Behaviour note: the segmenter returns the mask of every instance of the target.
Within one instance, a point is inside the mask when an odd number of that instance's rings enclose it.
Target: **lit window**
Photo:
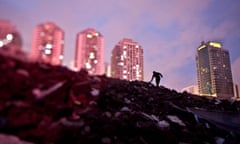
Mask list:
[[[90,52],[89,57],[90,59],[94,59],[95,57],[95,56],[93,52]]]
[[[95,36],[99,36],[99,33],[95,33]]]
[[[141,73],[137,70],[136,73],[138,75]]]
[[[224,63],[223,65],[224,69],[226,66]]]
[[[51,49],[53,47],[52,44],[46,44],[46,47],[47,49]]]
[[[45,48],[44,53],[48,55],[51,54],[51,50],[50,49],[46,49]]]
[[[137,48],[139,48],[139,45],[134,46]]]
[[[127,72],[127,70],[123,70],[123,73],[126,74]]]
[[[200,50],[206,47],[206,45],[202,45],[197,49]]]
[[[92,38],[92,35],[91,34],[87,34],[87,38]]]
[[[98,60],[94,60],[94,64],[97,64],[98,62]]]
[[[123,55],[126,56],[127,54],[127,52],[125,51],[123,51]]]
[[[124,58],[121,54],[121,60],[124,60]]]
[[[127,79],[127,76],[125,75],[123,75],[123,79]]]
[[[216,47],[217,48],[221,48],[222,47],[221,43],[214,42],[210,42],[210,46]]]
[[[4,44],[3,41],[0,41],[0,47],[3,47]]]
[[[61,60],[63,60],[63,55],[60,55],[59,58]]]
[[[119,62],[118,65],[123,66],[125,64],[123,62]]]
[[[13,35],[11,34],[7,34],[6,39],[7,37],[8,42],[9,41],[13,40]]]
[[[85,65],[87,69],[90,69],[91,67],[91,65],[87,62],[86,61]]]

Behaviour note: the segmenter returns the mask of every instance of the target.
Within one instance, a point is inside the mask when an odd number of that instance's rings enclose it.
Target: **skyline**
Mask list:
[[[185,0],[181,1],[173,0],[171,2],[154,0],[128,1],[119,1],[107,0],[103,3],[94,0],[84,1],[73,0],[70,2],[66,0],[58,1],[56,6],[56,1],[38,0],[33,1],[29,0],[0,0],[0,19],[5,19],[9,20],[14,24],[21,35],[23,40],[23,50],[29,53],[31,47],[34,28],[39,24],[51,21],[65,31],[64,58],[64,64],[69,66],[72,60],[74,60],[75,46],[77,33],[87,28],[91,27],[102,33],[105,43],[105,61],[110,64],[111,52],[118,41],[124,38],[130,38],[137,42],[142,46],[144,55],[144,73],[145,77],[144,81],[150,81],[153,70],[161,72],[164,76],[160,84],[164,86],[178,90],[193,84],[197,84],[197,74],[195,57],[197,53],[197,48],[201,43],[201,41],[207,41],[216,40],[223,43],[223,48],[229,50],[233,77],[234,82],[240,84],[240,48],[240,18],[238,14],[240,13],[240,1],[232,0],[227,2],[223,0],[211,0],[195,1]]]

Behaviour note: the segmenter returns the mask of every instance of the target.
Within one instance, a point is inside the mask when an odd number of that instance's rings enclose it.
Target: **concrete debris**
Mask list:
[[[170,125],[167,121],[163,120],[159,121],[158,120],[157,126],[160,128],[168,128]]]
[[[173,122],[179,124],[181,126],[187,126],[181,121],[183,120],[181,120],[176,116],[171,115],[167,115],[167,118]]]
[[[93,88],[91,92],[92,96],[98,96],[100,92],[98,89]]]
[[[33,94],[35,95],[36,99],[41,99],[53,92],[57,90],[58,89],[63,86],[64,82],[58,82],[58,83],[54,85],[46,90],[41,90],[37,88],[33,89]]]

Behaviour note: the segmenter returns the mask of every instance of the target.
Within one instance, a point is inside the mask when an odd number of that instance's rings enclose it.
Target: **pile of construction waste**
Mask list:
[[[240,143],[240,103],[232,100],[221,100],[214,98],[209,98],[192,95],[188,93],[179,93],[174,90],[163,87],[156,87],[150,83],[139,81],[127,81],[109,78],[105,76],[90,76],[84,69],[78,72],[74,72],[65,67],[57,66],[41,63],[30,63],[14,58],[0,55],[0,141],[4,144],[10,143],[33,144],[67,143],[76,144],[84,143],[121,144],[131,143],[142,144],[165,143],[215,143],[219,144],[226,143]]]

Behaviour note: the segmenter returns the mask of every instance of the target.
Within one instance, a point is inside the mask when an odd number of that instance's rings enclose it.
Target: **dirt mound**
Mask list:
[[[164,143],[239,143],[240,127],[240,106],[239,102],[200,97],[186,93],[179,93],[164,87],[155,87],[149,83],[138,81],[127,81],[109,78],[105,76],[89,76],[86,71],[75,72],[71,71],[65,67],[56,66],[40,63],[30,63],[21,61],[10,57],[0,56],[0,68],[1,72],[0,81],[0,132],[9,135],[14,135],[25,141],[42,144],[55,143],[95,143],[116,144],[135,143],[139,144]]]

